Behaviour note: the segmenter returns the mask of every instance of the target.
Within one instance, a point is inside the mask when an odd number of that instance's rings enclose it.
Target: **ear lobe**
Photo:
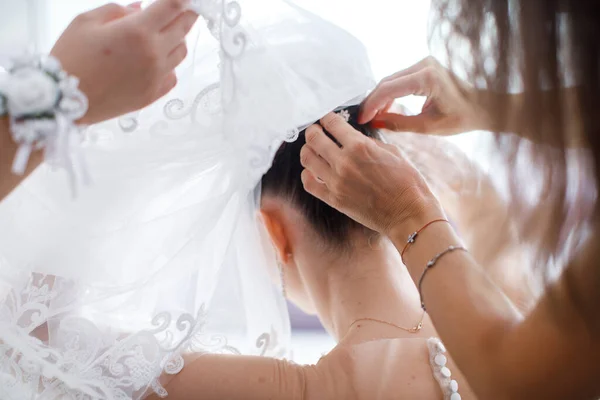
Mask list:
[[[267,211],[261,208],[260,212],[260,216],[272,242],[277,252],[278,257],[281,262],[286,263],[288,262],[292,252],[289,251],[289,242],[282,223],[276,212],[272,211]]]

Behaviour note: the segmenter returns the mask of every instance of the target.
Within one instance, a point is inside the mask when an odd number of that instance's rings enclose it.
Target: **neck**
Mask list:
[[[351,256],[333,260],[320,257],[312,262],[324,265],[314,265],[311,271],[321,271],[313,279],[311,294],[322,322],[328,331],[338,341],[345,337],[354,323],[365,318],[374,319],[408,328],[414,327],[422,317],[418,292],[409,274],[403,265],[396,249],[386,240],[381,240],[377,245],[358,248],[352,252]]]

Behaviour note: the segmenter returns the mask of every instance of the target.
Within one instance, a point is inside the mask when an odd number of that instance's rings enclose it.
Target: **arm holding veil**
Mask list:
[[[144,107],[169,92],[176,85],[175,68],[187,55],[185,37],[197,19],[197,14],[187,10],[185,2],[178,0],[158,0],[142,12],[138,6],[123,7],[112,3],[82,14],[75,18],[56,43],[50,54],[61,62],[64,72],[79,79],[79,87],[87,98],[89,106],[79,124],[91,124],[110,119]],[[11,127],[7,118],[0,118],[0,201],[9,193],[45,159],[40,151],[32,151],[26,169],[16,176],[11,171],[11,164],[19,147],[11,137]],[[31,83],[21,80],[12,81],[9,77],[6,87],[11,89],[7,109],[15,108],[14,104],[31,104]],[[46,97],[38,94],[33,103],[43,101]],[[0,90],[4,94],[4,84]]]

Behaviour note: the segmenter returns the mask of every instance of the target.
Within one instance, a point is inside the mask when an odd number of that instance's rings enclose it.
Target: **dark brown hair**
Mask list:
[[[359,230],[368,230],[366,228],[340,212],[305,191],[301,178],[303,168],[300,161],[300,152],[305,143],[305,131],[301,131],[296,141],[283,143],[276,153],[272,166],[262,178],[262,193],[281,197],[291,202],[299,208],[317,233],[325,243],[340,248],[347,248],[350,244],[349,240],[351,232]],[[349,114],[349,124],[369,138],[381,138],[379,132],[372,129],[367,125],[359,125],[357,121],[359,106],[353,106],[345,109]],[[335,140],[329,133],[325,132],[331,139]]]
[[[450,69],[465,72],[468,81],[478,89],[478,101],[494,112],[492,116],[496,131],[501,132],[510,120],[520,135],[498,134],[496,142],[508,171],[507,176],[513,220],[522,241],[536,250],[537,265],[547,266],[576,252],[586,240],[594,247],[600,247],[595,221],[597,216],[596,191],[600,174],[600,2],[591,0],[432,0],[433,17],[432,38],[444,37]],[[573,279],[569,279],[570,267],[566,273],[571,300],[588,319],[598,320],[597,307],[592,301],[598,300]],[[600,290],[600,269],[597,258],[589,257],[578,261],[587,277],[591,277],[596,291]],[[533,172],[539,176],[541,190],[536,205],[525,194]],[[573,185],[577,170],[586,176],[584,185]],[[522,92],[517,106],[509,100],[509,92]],[[531,164],[524,166],[517,161],[526,153]],[[586,224],[592,229],[591,240],[584,237]],[[574,152],[568,148],[580,148]],[[460,54],[461,49],[469,50]]]

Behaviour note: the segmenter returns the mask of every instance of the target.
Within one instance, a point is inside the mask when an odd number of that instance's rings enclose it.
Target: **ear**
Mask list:
[[[281,218],[275,210],[270,210],[260,209],[260,215],[271,240],[278,254],[279,260],[285,264],[288,262],[291,254],[290,247],[290,243],[286,234]]]

